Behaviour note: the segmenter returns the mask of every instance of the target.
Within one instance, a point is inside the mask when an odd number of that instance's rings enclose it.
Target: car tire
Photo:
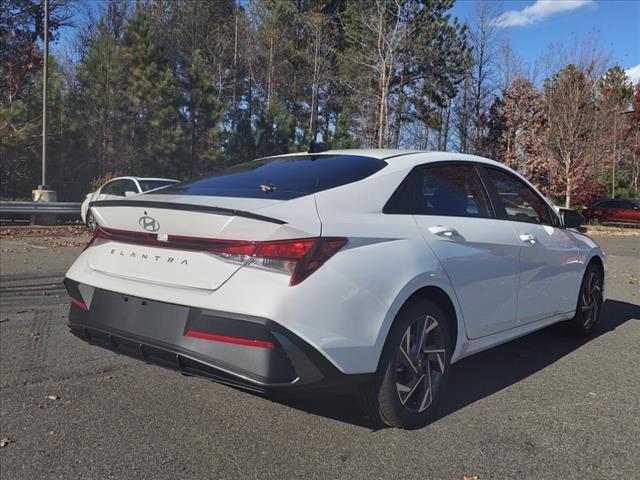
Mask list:
[[[603,276],[600,268],[596,265],[592,263],[587,268],[583,277],[577,301],[576,313],[573,319],[567,322],[568,327],[573,334],[580,336],[586,336],[592,333],[596,326],[599,320],[603,298],[602,290],[603,282]]]
[[[449,375],[452,346],[446,314],[434,302],[424,299],[415,299],[408,302],[399,312],[387,337],[380,360],[378,370],[373,380],[359,391],[359,403],[369,418],[377,424],[409,429],[421,428],[431,421],[446,388]],[[424,336],[419,350],[420,335]]]
[[[88,211],[86,217],[86,225],[93,233],[97,227],[97,223],[91,211]]]
[[[597,226],[601,224],[599,217],[595,216],[593,216],[589,218],[588,224],[590,225]]]

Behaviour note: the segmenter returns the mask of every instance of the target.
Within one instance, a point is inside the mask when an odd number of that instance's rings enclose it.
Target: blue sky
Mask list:
[[[504,13],[500,20],[502,34],[511,41],[514,51],[530,66],[543,57],[551,45],[560,42],[568,46],[575,43],[580,44],[585,41],[596,42],[609,57],[610,63],[622,66],[635,83],[640,81],[640,0],[508,0],[494,3]],[[451,13],[463,21],[472,17],[475,10],[475,0],[458,0]]]

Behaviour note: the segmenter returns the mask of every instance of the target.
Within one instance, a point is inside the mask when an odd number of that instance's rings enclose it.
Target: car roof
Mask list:
[[[329,150],[315,153],[303,152],[298,152],[271,156],[267,158],[277,158],[284,157],[282,158],[305,155],[343,155],[364,156],[381,159],[387,159],[396,156],[422,152],[419,150],[391,149],[337,149],[335,150]]]
[[[505,168],[504,164],[493,160],[478,156],[466,154],[440,151],[413,150],[403,149],[339,149],[337,150],[329,150],[316,153],[300,152],[274,156],[268,158],[284,158],[305,155],[321,156],[326,155],[342,155],[365,156],[385,160],[392,168],[395,167],[400,169],[409,168],[420,164],[438,161],[470,161],[499,166]]]
[[[278,156],[272,158],[308,155],[318,156],[325,155],[352,155],[374,157],[385,161],[389,165],[366,178],[355,183],[375,181],[378,177],[405,172],[407,173],[416,166],[434,162],[453,161],[474,162],[490,166],[494,166],[512,173],[531,187],[551,206],[552,204],[531,182],[513,169],[502,163],[482,157],[473,155],[449,152],[393,149],[351,149],[347,150],[331,150],[310,154],[303,152]]]
[[[166,181],[179,182],[179,180],[166,178],[152,177],[143,177],[127,176],[123,176],[121,177],[117,177],[113,178],[109,181],[126,179],[142,181]]]

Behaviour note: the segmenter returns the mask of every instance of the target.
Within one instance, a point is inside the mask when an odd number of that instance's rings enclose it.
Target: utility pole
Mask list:
[[[611,199],[615,198],[616,173],[616,166],[617,144],[617,122],[618,112],[616,111],[614,115],[614,139],[613,148],[612,171],[612,182],[611,189],[612,187]]]
[[[48,94],[47,90],[48,84],[48,75],[49,11],[49,0],[44,0],[44,25],[43,46],[42,109],[42,176],[41,183],[36,190],[32,190],[32,197],[34,201],[41,202],[55,202],[57,198],[56,192],[51,190],[47,187],[46,178],[47,144],[47,106]],[[57,215],[53,213],[44,213],[42,214],[33,214],[31,217],[31,223],[41,225],[55,225],[57,221]]]
[[[47,100],[48,94],[47,90],[48,84],[48,49],[49,9],[49,0],[44,0],[44,6],[45,10],[44,15],[44,47],[43,70],[42,112],[42,181],[41,188],[46,190],[46,168],[47,146]]]

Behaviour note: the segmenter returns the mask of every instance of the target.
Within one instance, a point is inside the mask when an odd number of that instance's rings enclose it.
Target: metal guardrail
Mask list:
[[[39,202],[17,201],[0,201],[0,215],[9,214],[20,214],[29,215],[41,213],[51,213],[65,215],[80,215],[81,206],[81,202]]]

